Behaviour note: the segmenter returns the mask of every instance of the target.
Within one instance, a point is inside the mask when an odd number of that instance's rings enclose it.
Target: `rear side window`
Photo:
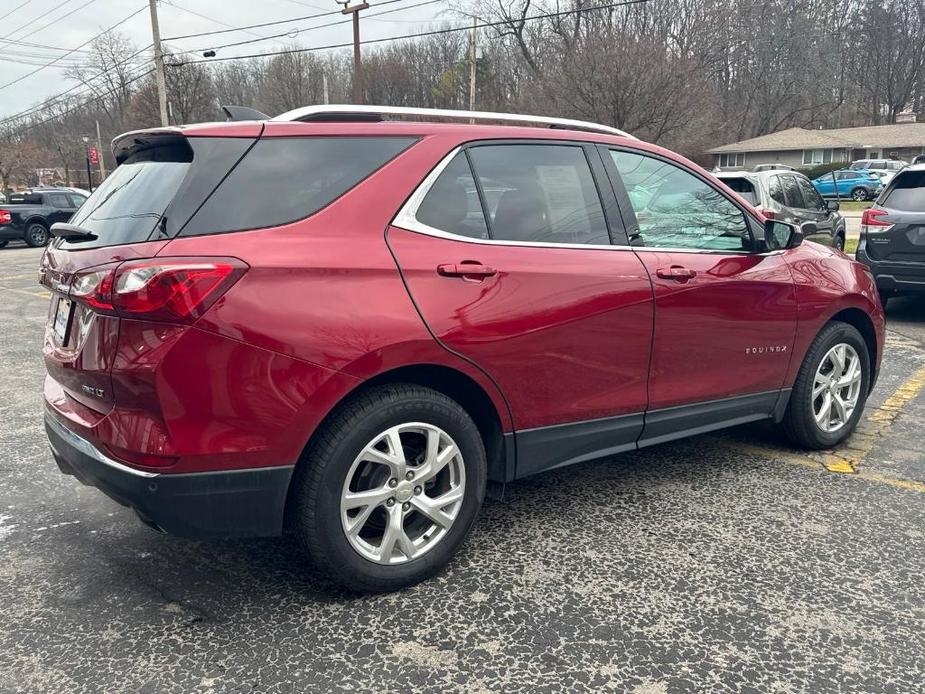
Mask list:
[[[770,178],[768,191],[771,198],[781,204],[786,204],[785,201],[782,185],[779,176],[774,176]]]
[[[415,218],[420,222],[438,230],[469,237],[485,239],[489,237],[478,193],[465,153],[460,151],[451,161],[433,184],[416,212]]]
[[[785,203],[787,206],[797,208],[804,208],[805,206],[802,195],[795,177],[791,175],[781,177],[784,191]]]
[[[266,138],[258,141],[181,232],[181,237],[278,226],[298,221],[318,211],[352,188],[413,143],[417,138],[401,137],[338,137]]]
[[[886,196],[880,203],[882,206],[904,211],[925,212],[925,171],[916,171],[914,172],[906,172],[898,174]]]
[[[729,178],[724,177],[719,179],[732,190],[736,192],[751,204],[754,205],[758,204],[758,198],[753,184],[747,179],[743,177]]]

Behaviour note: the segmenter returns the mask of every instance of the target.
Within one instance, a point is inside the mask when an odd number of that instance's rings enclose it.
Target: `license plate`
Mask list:
[[[71,313],[72,302],[68,298],[59,297],[53,323],[53,334],[57,344],[64,346],[66,342]]]

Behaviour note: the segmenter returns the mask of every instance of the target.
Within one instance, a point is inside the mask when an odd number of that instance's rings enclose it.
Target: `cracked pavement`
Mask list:
[[[323,691],[509,692],[612,691],[657,694],[680,692],[921,692],[925,681],[925,499],[925,444],[921,436],[925,397],[918,391],[887,421],[872,421],[853,475],[829,472],[821,462],[782,447],[765,425],[741,428],[549,472],[508,486],[502,502],[488,502],[462,554],[437,578],[401,593],[365,598],[342,593],[315,573],[288,539],[194,542],[160,535],[141,525],[130,511],[59,473],[47,448],[41,421],[42,335],[48,301],[34,279],[40,252],[12,246],[0,251],[0,383],[0,692],[290,692]],[[888,346],[881,380],[867,408],[871,414],[925,365],[925,302],[909,299],[891,302]]]

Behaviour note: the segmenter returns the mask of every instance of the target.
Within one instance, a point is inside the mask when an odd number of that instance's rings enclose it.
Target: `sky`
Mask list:
[[[115,29],[128,37],[141,49],[152,42],[150,17],[147,0],[0,0],[0,117],[20,112],[78,84],[64,76],[65,67],[81,59],[80,51],[66,56],[60,49],[73,49],[137,11],[137,13]],[[195,33],[300,17],[341,9],[334,0],[160,0],[158,12],[162,39]],[[350,24],[305,31],[309,27],[349,18],[333,15],[328,17],[168,42],[173,49],[187,50],[280,34],[292,30],[289,36],[218,50],[218,57],[273,51],[284,48],[295,40],[305,46],[337,44],[352,42],[352,29]],[[386,4],[385,0],[367,0],[370,6],[361,16],[361,40],[411,33],[439,22],[461,23],[460,19],[448,12],[449,0],[440,0],[416,8],[423,0],[400,0]],[[27,74],[62,55],[61,61],[34,74]],[[377,18],[370,15],[387,10],[398,10]]]

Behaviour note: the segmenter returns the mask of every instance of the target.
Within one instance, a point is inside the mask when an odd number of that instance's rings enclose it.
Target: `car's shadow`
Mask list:
[[[79,532],[61,540],[69,544],[66,555],[80,559],[80,567],[64,558],[59,570],[81,584],[82,602],[110,601],[114,592],[132,602],[166,604],[193,622],[231,619],[237,610],[276,609],[280,600],[291,605],[342,603],[364,598],[345,590],[319,572],[293,536],[267,539],[194,541],[159,534],[142,526],[126,508],[113,514],[111,527],[91,533]],[[456,563],[471,565],[467,573],[499,570],[491,565],[496,549],[485,550],[510,541],[510,532],[528,545],[554,526],[567,533],[568,524],[591,510],[616,504],[606,523],[620,525],[626,513],[635,514],[633,499],[659,494],[658,490],[676,486],[703,485],[707,479],[731,484],[737,467],[755,465],[737,458],[710,437],[700,437],[551,471],[506,485],[503,500],[487,499],[480,518]],[[443,590],[453,588],[452,570],[438,578]],[[632,523],[644,522],[644,511]],[[620,532],[618,526],[607,532]]]
[[[906,321],[925,322],[925,303],[920,295],[892,297],[887,304],[885,312],[887,320]]]

